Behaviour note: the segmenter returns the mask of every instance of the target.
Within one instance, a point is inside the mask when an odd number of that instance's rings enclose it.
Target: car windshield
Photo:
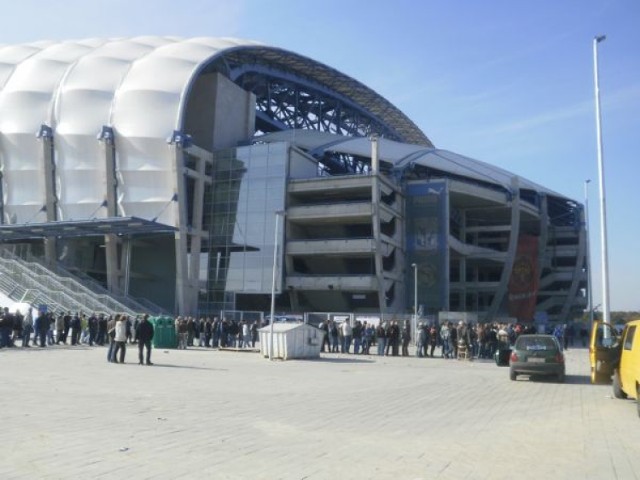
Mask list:
[[[516,349],[519,350],[535,351],[538,350],[553,350],[557,348],[554,341],[551,337],[532,337],[524,336],[519,338],[516,343]]]

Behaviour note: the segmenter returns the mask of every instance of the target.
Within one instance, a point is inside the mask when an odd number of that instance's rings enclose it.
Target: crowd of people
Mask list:
[[[133,317],[125,314],[118,314],[111,316],[96,314],[87,315],[80,312],[67,312],[56,315],[42,311],[35,314],[31,307],[24,316],[19,310],[14,313],[9,312],[9,308],[4,308],[0,318],[0,348],[17,346],[19,341],[22,347],[30,348],[32,344],[42,348],[53,345],[68,345],[109,346],[107,357],[109,362],[122,363],[125,358],[127,344],[137,344],[140,349],[147,347],[146,363],[140,352],[139,363],[151,364],[149,357],[150,346],[154,335],[153,327],[147,315]],[[258,338],[259,325],[255,322],[239,321],[207,317],[199,318],[177,316],[174,322],[178,349],[196,346],[214,348],[255,348]]]
[[[178,316],[175,320],[175,329],[178,340],[178,349],[184,349],[191,346],[197,346],[211,348],[254,348],[258,340],[258,330],[260,326],[257,322],[229,320],[225,318],[213,317],[199,318]]]
[[[418,323],[415,334],[415,356],[422,357],[458,358],[462,352],[466,358],[492,359],[498,349],[510,348],[520,334],[537,333],[534,324],[506,323],[472,323],[460,321],[456,324],[450,321],[441,324]],[[408,347],[412,340],[410,322],[403,322],[402,326],[395,320],[377,325],[358,321],[352,326],[347,322],[340,323],[328,320],[321,323],[319,327],[325,333],[321,352],[337,352],[349,354],[353,346],[353,354],[369,354],[372,346],[376,347],[376,353],[380,356],[409,356]],[[572,325],[560,324],[547,333],[555,335],[561,346],[566,349],[574,345],[574,338],[579,335],[582,346],[586,346],[588,334],[586,326],[575,327]]]
[[[122,313],[112,316],[68,312],[55,315],[43,311],[35,314],[31,308],[23,315],[19,310],[14,313],[5,308],[0,317],[0,348],[15,346],[19,339],[22,347],[29,348],[32,343],[41,347],[57,344],[109,346],[107,360],[113,363],[124,363],[127,344],[138,344],[139,364],[152,365],[150,358],[154,329],[147,315],[132,317]],[[458,358],[461,352],[468,358],[491,359],[498,350],[513,344],[519,334],[536,332],[532,324],[481,323],[453,322],[449,321],[442,324],[419,323],[414,333],[415,356],[422,357]],[[349,322],[324,321],[318,326],[324,333],[321,352],[370,355],[372,346],[378,356],[408,356],[412,335],[410,323],[393,320],[378,324],[356,321],[353,325]],[[177,316],[174,323],[178,349],[192,347],[254,349],[258,340],[259,322],[238,321],[215,317],[199,318]],[[588,334],[586,326],[559,324],[550,332],[557,337],[561,346],[566,349],[573,345],[577,335],[585,347]]]

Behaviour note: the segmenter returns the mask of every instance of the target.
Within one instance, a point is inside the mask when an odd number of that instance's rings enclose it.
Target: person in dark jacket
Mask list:
[[[402,348],[402,356],[409,356],[408,348],[411,338],[411,332],[409,322],[405,321],[401,332]]]
[[[36,330],[40,339],[40,347],[42,348],[46,347],[47,341],[47,335],[49,330],[50,322],[51,317],[47,315],[44,311],[40,311],[38,316],[36,320]]]
[[[71,345],[77,345],[80,343],[81,325],[81,320],[79,315],[76,311],[76,313],[71,320],[70,326],[72,335],[71,336]]]
[[[143,349],[146,348],[146,365],[153,365],[150,359],[151,357],[151,344],[154,334],[154,329],[152,324],[148,320],[148,314],[146,314],[142,317],[142,321],[138,325],[136,332],[136,337],[138,342],[139,364],[143,365]]]
[[[89,345],[92,346],[96,340],[98,329],[98,319],[95,313],[88,318],[89,343]]]

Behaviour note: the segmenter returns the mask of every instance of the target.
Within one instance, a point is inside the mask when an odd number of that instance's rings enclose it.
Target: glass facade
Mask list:
[[[207,265],[206,276],[202,280],[199,311],[204,312],[213,312],[236,309],[235,300],[237,294],[271,294],[272,284],[276,212],[284,210],[289,145],[285,143],[261,144],[220,151],[214,154],[214,163],[211,186],[205,191],[205,227],[209,233],[208,241],[203,245],[204,259]],[[284,230],[281,217],[279,226],[276,291],[281,292],[282,276]]]

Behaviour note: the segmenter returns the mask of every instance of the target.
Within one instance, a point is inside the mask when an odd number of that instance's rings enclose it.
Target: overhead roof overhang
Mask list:
[[[166,233],[168,234],[177,231],[175,227],[136,217],[112,217],[87,220],[50,222],[44,223],[35,223],[0,225],[0,242],[4,243],[34,239],[40,239],[50,237],[57,237],[61,238],[99,236],[110,234],[125,236]]]

